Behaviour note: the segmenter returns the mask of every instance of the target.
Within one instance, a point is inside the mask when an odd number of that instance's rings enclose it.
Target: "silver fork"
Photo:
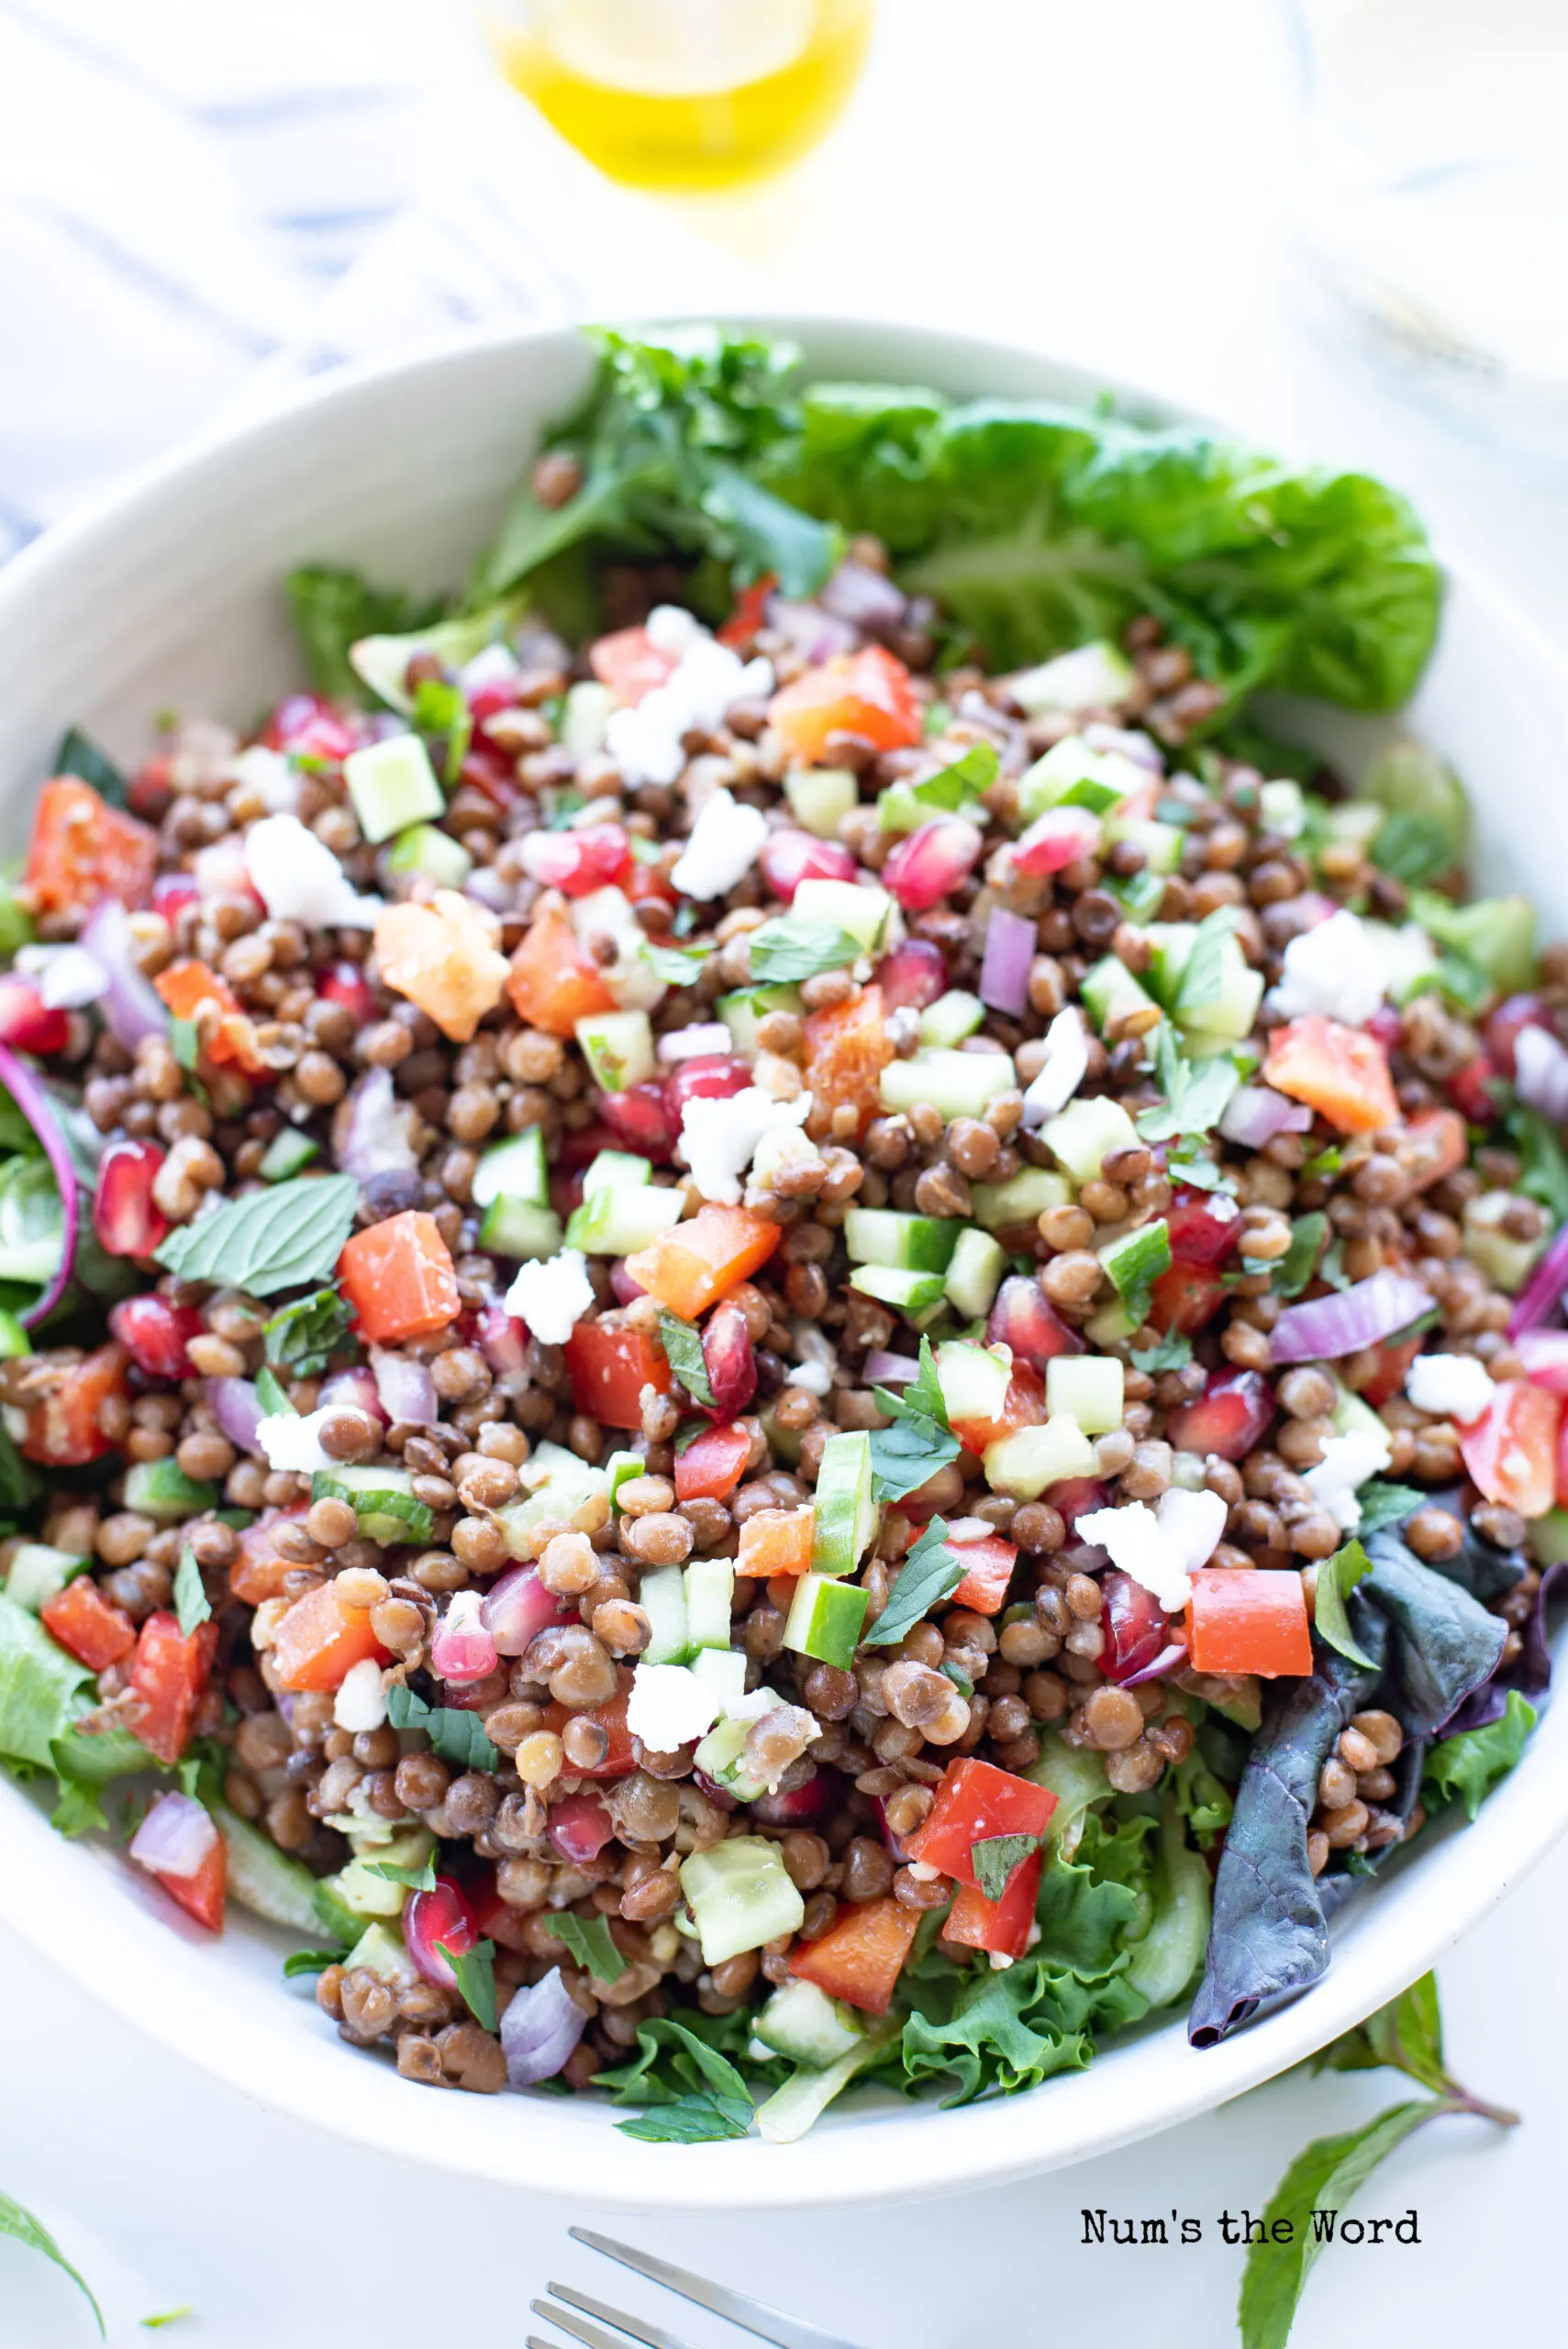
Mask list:
[[[674,2293],[782,2349],[853,2349],[851,2345],[805,2321],[794,2318],[642,2251],[575,2225],[568,2231],[573,2240],[631,2268]],[[555,2299],[534,2299],[530,2309],[589,2349],[624,2349],[624,2344],[599,2328],[605,2324],[649,2349],[688,2349],[688,2344],[665,2330],[552,2280],[546,2288]],[[526,2349],[558,2349],[556,2344],[533,2334],[527,2336]]]

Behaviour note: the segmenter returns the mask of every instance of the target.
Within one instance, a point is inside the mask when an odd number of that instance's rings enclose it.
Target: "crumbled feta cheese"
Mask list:
[[[459,673],[459,682],[465,696],[470,696],[483,687],[507,683],[519,674],[519,662],[509,646],[497,641],[485,646],[463,665]]]
[[[1227,1505],[1216,1492],[1207,1489],[1193,1491],[1172,1486],[1161,1498],[1156,1514],[1160,1530],[1179,1553],[1182,1564],[1189,1573],[1206,1565],[1224,1533],[1228,1516]]]
[[[505,1299],[506,1312],[525,1321],[531,1335],[543,1345],[563,1345],[581,1318],[595,1303],[595,1292],[587,1275],[584,1254],[577,1249],[563,1249],[551,1259],[521,1264]]]
[[[821,1154],[816,1143],[797,1129],[781,1124],[770,1127],[760,1142],[752,1162],[751,1180],[760,1191],[777,1191],[784,1174],[821,1163]]]
[[[648,936],[637,920],[635,909],[621,890],[609,885],[572,902],[571,912],[577,937],[586,944],[596,937],[609,937],[617,946],[617,961],[601,971],[618,1008],[652,1010],[662,999],[667,990],[644,952]]]
[[[1045,1038],[1045,1058],[1039,1072],[1023,1097],[1022,1117],[1025,1129],[1034,1130],[1062,1109],[1076,1092],[1087,1070],[1087,1041],[1082,1019],[1075,1008],[1070,1007],[1054,1016]]]
[[[657,650],[680,659],[704,632],[701,624],[691,612],[681,607],[665,604],[653,607],[644,624],[645,635]]]
[[[654,1753],[669,1753],[704,1736],[718,1718],[719,1705],[714,1692],[685,1665],[637,1664],[626,1716],[628,1731]]]
[[[803,1319],[796,1319],[792,1325],[792,1353],[794,1360],[788,1375],[788,1383],[820,1397],[831,1392],[833,1373],[837,1364],[837,1353],[830,1342],[816,1326]]]
[[[1169,1612],[1185,1606],[1191,1588],[1181,1543],[1143,1502],[1135,1502],[1118,1508],[1106,1508],[1078,1518],[1076,1530],[1077,1539],[1105,1547],[1115,1565],[1149,1589]]]
[[[326,1420],[335,1414],[330,1405],[306,1416],[291,1411],[262,1417],[257,1429],[257,1442],[272,1470],[307,1474],[321,1469],[331,1469],[340,1464],[321,1446],[320,1431]]]
[[[35,980],[42,1004],[50,1008],[80,1008],[98,1000],[109,987],[109,974],[93,953],[76,945],[24,944],[14,955],[15,968]]]
[[[414,1172],[418,1166],[418,1155],[412,1141],[412,1130],[418,1115],[411,1102],[396,1095],[389,1071],[377,1068],[369,1071],[348,1097],[334,1119],[334,1147],[339,1164],[362,1183],[373,1174],[389,1172]]]
[[[753,1721],[778,1709],[782,1700],[775,1691],[765,1686],[737,1698],[724,1700],[721,1709],[726,1720]]]
[[[365,1658],[350,1667],[336,1693],[333,1709],[335,1726],[353,1733],[368,1732],[381,1727],[386,1719],[387,1706],[382,1667],[372,1658]]]
[[[294,812],[297,806],[304,774],[284,753],[257,743],[241,751],[228,764],[227,778],[254,793],[270,813]]]
[[[771,1137],[796,1135],[811,1108],[811,1097],[804,1093],[792,1101],[779,1102],[753,1085],[728,1097],[693,1097],[684,1104],[681,1141],[688,1167],[705,1199],[720,1204],[738,1204],[741,1195],[740,1178]]]
[[[297,920],[308,928],[373,928],[384,907],[380,898],[357,893],[333,852],[293,814],[275,814],[257,821],[244,837],[246,868],[272,918]]]
[[[1324,1438],[1322,1461],[1306,1473],[1305,1480],[1314,1497],[1346,1532],[1354,1533],[1361,1522],[1361,1508],[1357,1494],[1359,1486],[1390,1464],[1391,1452],[1386,1434],[1358,1429],[1345,1436]]]
[[[1473,1356],[1432,1353],[1416,1357],[1406,1379],[1406,1396],[1417,1409],[1462,1424],[1480,1419],[1488,1408],[1496,1390],[1485,1366]]]
[[[755,863],[767,836],[767,822],[760,810],[736,803],[728,790],[721,786],[706,800],[697,817],[686,846],[672,872],[673,884],[684,896],[706,901],[725,895],[743,878]]]
[[[1412,923],[1397,930],[1387,925],[1367,921],[1342,908],[1288,942],[1273,1002],[1278,1015],[1286,1019],[1319,1013],[1351,1026],[1362,1026],[1389,994],[1402,993],[1425,972],[1435,967],[1436,957],[1424,931]]]
[[[658,607],[649,618],[647,631],[657,648],[680,656],[669,677],[632,706],[612,711],[606,727],[606,748],[629,784],[673,784],[686,764],[684,735],[694,729],[710,730],[718,725],[732,704],[744,696],[770,695],[773,681],[772,663],[761,658],[746,662],[677,607]]]

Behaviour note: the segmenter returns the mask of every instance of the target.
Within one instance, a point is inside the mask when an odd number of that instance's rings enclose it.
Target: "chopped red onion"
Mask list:
[[[1520,1331],[1515,1345],[1531,1382],[1560,1397],[1568,1397],[1568,1330],[1536,1328]]]
[[[125,1050],[133,1052],[145,1037],[168,1033],[169,1012],[135,961],[133,935],[127,909],[117,900],[104,897],[95,908],[81,935],[80,944],[101,967],[108,981],[107,990],[99,999],[101,1012],[109,1031]]]
[[[183,1793],[170,1791],[159,1797],[148,1811],[129,1846],[129,1857],[150,1873],[183,1879],[193,1878],[200,1870],[218,1840],[218,1830],[203,1806]]]
[[[1434,1299],[1418,1281],[1385,1270],[1344,1290],[1285,1308],[1270,1333],[1271,1356],[1275,1365],[1338,1358],[1378,1343],[1406,1328],[1433,1308]]]
[[[23,1327],[32,1328],[51,1314],[70,1283],[76,1254],[80,1212],[80,1187],[71,1151],[50,1094],[33,1067],[8,1047],[0,1044],[0,1079],[40,1141],[59,1187],[62,1216],[61,1261],[41,1296],[18,1316]]]
[[[388,1425],[388,1415],[382,1404],[374,1377],[368,1368],[360,1365],[332,1374],[324,1380],[319,1391],[318,1403],[323,1407],[352,1408],[363,1411],[381,1425]]]
[[[918,1375],[919,1365],[915,1358],[881,1351],[874,1351],[867,1354],[863,1368],[863,1380],[868,1386],[878,1385],[890,1387],[911,1381]]]
[[[733,1048],[729,1030],[720,1022],[695,1024],[661,1036],[657,1047],[658,1059],[664,1063],[676,1063],[692,1058],[730,1054]]]
[[[1095,751],[1118,753],[1146,768],[1158,776],[1164,774],[1164,757],[1158,745],[1150,735],[1140,729],[1124,729],[1102,720],[1090,720],[1082,728],[1083,739],[1088,747]]]
[[[428,1364],[373,1347],[371,1355],[371,1366],[382,1405],[393,1422],[421,1425],[436,1423],[439,1415],[434,1383]]]
[[[1542,1027],[1528,1024],[1519,1030],[1515,1041],[1516,1090],[1518,1100],[1558,1125],[1568,1119],[1568,1051],[1555,1034]]]
[[[841,562],[818,594],[821,609],[855,629],[878,632],[899,627],[905,621],[907,599],[891,580],[870,566],[850,560]]]
[[[1037,923],[1001,906],[993,908],[987,926],[979,989],[982,1001],[1011,1017],[1020,1017],[1027,1010],[1029,971],[1038,942]]]
[[[254,1383],[240,1376],[225,1376],[207,1380],[206,1397],[213,1409],[221,1432],[240,1450],[261,1458],[258,1430],[264,1414]]]
[[[416,1172],[419,1162],[409,1137],[414,1107],[396,1096],[389,1071],[376,1066],[362,1077],[334,1119],[333,1139],[339,1166],[362,1185],[380,1174]]]
[[[1568,1224],[1563,1224],[1535,1267],[1516,1301],[1507,1327],[1507,1335],[1510,1341],[1546,1323],[1568,1289]]]
[[[573,2001],[557,1967],[531,1985],[517,1989],[500,2021],[500,2035],[510,2087],[519,2089],[558,2076],[578,2043],[589,2018]]]
[[[1167,1675],[1185,1662],[1188,1651],[1184,1640],[1173,1640],[1167,1643],[1151,1662],[1121,1681],[1118,1686],[1132,1687]]]
[[[1309,1106],[1290,1100],[1268,1085],[1242,1085],[1229,1101],[1220,1119],[1219,1131],[1224,1138],[1249,1149],[1259,1150],[1282,1132],[1305,1133],[1311,1129],[1314,1115]]]
[[[788,601],[775,596],[770,599],[766,608],[768,625],[784,636],[799,657],[812,665],[854,650],[858,640],[856,630],[840,619],[830,616],[817,604]]]

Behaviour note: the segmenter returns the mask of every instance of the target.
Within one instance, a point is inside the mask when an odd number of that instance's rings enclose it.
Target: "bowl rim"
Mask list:
[[[276,2019],[255,2004],[255,1985],[201,1964],[210,1938],[177,1928],[139,1886],[123,1887],[55,1833],[32,1800],[9,1786],[0,1795],[0,1918],[121,2017],[229,2087],[380,2152],[554,2197],[647,2210],[793,2209],[931,2196],[1074,2163],[1195,2117],[1297,2064],[1405,1987],[1568,1832],[1568,1706],[1541,1719],[1520,1764],[1463,1835],[1443,1834],[1396,1875],[1401,1898],[1394,1930],[1379,1932],[1376,1889],[1347,1907],[1330,1969],[1309,1992],[1211,2050],[1188,2049],[1179,2010],[1139,2037],[1100,2054],[1074,2093],[1073,2075],[1033,2092],[940,2113],[926,2103],[836,2116],[809,2138],[810,2152],[745,2143],[671,2150],[621,2137],[598,2106],[595,2122],[565,2132],[539,2123],[543,2113],[566,2113],[542,2098],[414,2100],[387,2064],[345,2067],[327,2033],[304,2033],[280,1982],[267,1986]],[[317,418],[370,395],[488,360],[576,345],[582,329],[573,325],[494,328],[405,357],[364,362],[303,386],[281,405],[219,418],[34,540],[0,571],[0,615],[90,551],[94,540],[271,443],[310,435]],[[917,343],[940,377],[1038,372],[1041,396],[1084,401],[1109,391],[1120,411],[1154,421],[1213,421],[1136,386],[1012,341],[907,322],[761,306],[721,321],[798,340]],[[1568,707],[1568,665],[1540,624],[1467,563],[1442,551],[1448,582],[1558,677]],[[223,2028],[230,1994],[248,2013],[249,2032]],[[631,322],[657,329],[700,320],[682,312]]]

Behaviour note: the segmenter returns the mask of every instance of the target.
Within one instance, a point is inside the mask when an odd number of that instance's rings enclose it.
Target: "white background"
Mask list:
[[[1568,457],[1557,473],[1429,418],[1323,328],[1281,217],[1290,93],[1267,0],[887,0],[866,84],[832,140],[787,183],[718,203],[678,206],[683,221],[751,269],[760,299],[958,326],[1051,350],[1197,406],[1275,445],[1383,472],[1412,492],[1439,536],[1500,578],[1550,627],[1568,627],[1568,575],[1561,561]],[[61,1984],[45,1957],[0,1939],[0,2009],[6,2017],[0,2185],[39,2211],[96,2285],[117,2345],[162,2337],[232,2349],[309,2349],[372,2335],[393,2349],[450,2337],[507,2349],[533,2327],[526,2303],[552,2276],[639,2309],[696,2343],[717,2343],[723,2329],[566,2242],[567,2212],[345,2148],[187,2073]],[[1240,2254],[1218,2241],[1218,2213],[1262,2204],[1307,2136],[1350,2126],[1400,2094],[1396,2078],[1333,2076],[1280,2082],[1223,2112],[1076,2171],[929,2209],[790,2220],[615,2221],[608,2228],[784,2305],[857,2343],[955,2349],[978,2338],[1032,2344],[1067,2328],[1151,2329],[1166,2349],[1207,2349],[1230,2339]],[[1480,2093],[1524,2110],[1527,2124],[1505,2143],[1479,2123],[1448,2121],[1417,2138],[1366,2190],[1363,2215],[1419,2210],[1421,2246],[1335,2251],[1316,2271],[1293,2341],[1316,2349],[1391,2319],[1425,2349],[1458,2349],[1497,2325],[1540,2326],[1559,2298],[1559,2182],[1568,2164],[1568,2029],[1561,1996],[1568,1855],[1560,1854],[1442,1964],[1451,2063]],[[69,2349],[94,2337],[85,2307],[46,2263],[0,2242],[0,2343]],[[1197,2249],[1083,2248],[1082,2206],[1132,2217],[1195,2214],[1206,2223]],[[432,88],[463,70],[452,27],[433,8],[428,28]],[[141,2332],[138,2318],[188,2301],[196,2314],[164,2336]]]

